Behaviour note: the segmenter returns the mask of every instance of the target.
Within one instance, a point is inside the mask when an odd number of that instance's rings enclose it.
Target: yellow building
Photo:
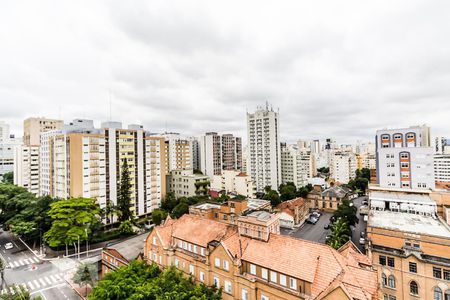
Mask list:
[[[158,226],[147,237],[144,248],[144,258],[149,263],[155,263],[164,268],[173,265],[185,273],[193,276],[196,281],[223,288],[222,298],[226,300],[237,299],[247,300],[252,299],[264,300],[283,299],[376,299],[377,293],[376,272],[372,270],[370,261],[355,248],[350,242],[337,251],[325,245],[280,235],[275,233],[277,222],[266,216],[255,216],[257,221],[250,224],[252,217],[239,221],[237,226],[211,220],[199,216],[185,215],[177,220],[168,219],[164,225]]]

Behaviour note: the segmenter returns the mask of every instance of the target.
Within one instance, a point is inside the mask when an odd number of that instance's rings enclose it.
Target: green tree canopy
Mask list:
[[[13,172],[8,172],[4,174],[2,180],[3,183],[13,184],[14,182],[14,177]]]
[[[348,200],[343,200],[341,205],[339,205],[337,209],[333,214],[336,220],[340,218],[341,219],[343,220],[348,224],[353,226],[359,222],[359,220],[356,214],[357,210],[356,206],[354,206],[352,202]]]
[[[264,200],[268,200],[270,201],[272,206],[276,206],[281,203],[281,200],[279,195],[277,191],[273,190],[269,190],[264,196],[263,198]]]
[[[167,213],[167,212],[161,209],[156,209],[152,211],[152,221],[155,225],[159,225],[161,224],[163,220],[165,220],[168,214]]]
[[[127,159],[124,159],[123,163],[122,168],[119,187],[119,192],[117,196],[117,210],[119,217],[119,221],[124,221],[132,219],[131,204],[131,184],[129,171],[128,166]]]
[[[280,200],[283,201],[290,200],[296,198],[296,195],[297,189],[294,183],[292,182],[287,182],[286,184],[282,184],[280,185],[278,190],[280,194]]]
[[[345,220],[340,218],[333,224],[331,232],[331,235],[327,242],[327,244],[334,248],[334,249],[338,249],[348,241],[351,237],[351,230],[348,224]]]
[[[95,265],[87,263],[83,263],[78,266],[78,267],[73,277],[73,281],[81,286],[85,286],[86,290],[85,295],[87,294],[87,288],[89,284],[92,288],[94,285],[95,280],[96,282],[97,276],[97,269]]]
[[[89,297],[89,300],[116,300],[129,299],[133,300],[144,299],[161,299],[194,300],[217,300],[221,299],[221,292],[212,287],[208,287],[202,284],[198,285],[194,284],[191,278],[186,277],[179,271],[172,267],[161,272],[155,264],[149,265],[143,262],[133,261],[129,266],[120,268],[114,272],[108,273],[104,277],[93,290]]]
[[[129,235],[133,233],[134,232],[133,227],[133,225],[130,220],[126,220],[128,221],[124,221],[120,224],[119,229],[120,232],[125,235]]]
[[[44,235],[44,238],[51,247],[56,247],[62,245],[69,245],[73,244],[80,239],[81,241],[87,238],[85,230],[86,229],[89,236],[91,233],[91,228],[96,223],[100,222],[100,208],[94,199],[86,198],[69,198],[71,199],[57,201],[51,204],[51,208],[48,214],[53,220],[51,227]]]

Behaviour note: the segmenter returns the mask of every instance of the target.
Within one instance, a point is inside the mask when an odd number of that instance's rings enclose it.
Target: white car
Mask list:
[[[13,244],[10,242],[5,244],[5,249],[8,250],[13,248]]]
[[[362,237],[359,239],[359,243],[362,245],[366,244],[365,243],[365,239],[366,238]]]

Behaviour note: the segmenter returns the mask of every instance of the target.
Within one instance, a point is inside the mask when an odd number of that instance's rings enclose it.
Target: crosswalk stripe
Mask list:
[[[24,259],[24,263],[26,264],[30,264],[31,262],[30,263],[31,259],[30,261],[28,259]]]
[[[40,277],[39,282],[44,286],[46,286],[47,285],[43,279],[41,278]]]
[[[14,263],[15,267],[19,267],[20,266],[18,262],[16,261],[12,262]]]
[[[54,275],[50,275],[51,278],[53,282],[54,283],[58,282],[58,280]]]
[[[21,266],[25,265],[24,261],[23,260],[19,260],[18,262]]]
[[[51,280],[47,277],[44,277],[44,278],[47,282],[48,284],[52,284]]]
[[[62,279],[58,274],[56,275],[55,276],[59,279],[57,280],[62,280]]]
[[[37,257],[33,257],[34,262],[38,263],[40,261]]]
[[[36,280],[33,280],[33,282],[36,286],[38,289],[40,287],[40,283]]]
[[[30,289],[34,289],[34,286],[32,282],[30,281],[27,283],[30,288]]]

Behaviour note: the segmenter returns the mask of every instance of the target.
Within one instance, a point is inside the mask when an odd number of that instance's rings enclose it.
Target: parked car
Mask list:
[[[365,238],[365,232],[363,231],[360,232],[360,237],[363,238]]]
[[[330,222],[333,223],[334,223],[336,219],[335,216],[331,216],[330,218]]]
[[[368,201],[367,200],[363,200],[362,203],[362,205],[367,206],[368,205]]]
[[[324,228],[325,229],[330,229],[331,227],[331,225],[329,223],[325,225]]]
[[[361,215],[367,215],[369,212],[369,207],[364,205],[365,206],[361,206],[359,209],[360,216]]]
[[[13,248],[13,244],[10,242],[5,244],[5,249],[8,250]]]
[[[315,211],[311,213],[312,216],[318,219],[319,219],[321,215],[320,213],[321,212]]]
[[[362,245],[366,244],[365,243],[365,239],[366,238],[362,237],[359,239],[359,243]]]
[[[363,221],[364,220],[366,223],[368,220],[368,215],[364,215]]]
[[[310,216],[306,221],[306,223],[313,224],[313,225],[317,223],[318,219],[312,216]]]

